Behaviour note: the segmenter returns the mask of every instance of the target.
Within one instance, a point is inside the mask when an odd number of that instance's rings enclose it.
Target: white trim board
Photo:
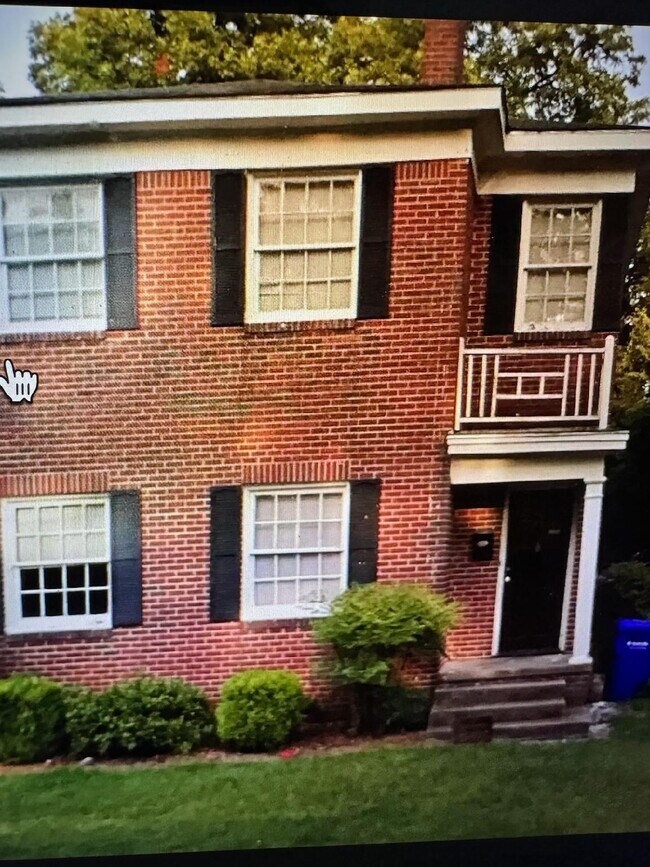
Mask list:
[[[568,481],[601,482],[604,478],[604,455],[585,456],[568,454],[551,456],[490,457],[480,458],[463,457],[451,458],[450,479],[452,485],[469,485],[502,483]]]
[[[66,176],[82,176],[127,172],[202,170],[269,170],[347,167],[367,164],[449,159],[472,159],[472,135],[470,130],[454,131],[362,134],[351,132],[312,133],[294,137],[222,136],[209,139],[184,138],[143,142],[138,141],[84,144],[38,148],[0,149],[0,177],[4,180]]]
[[[589,195],[605,193],[632,193],[635,189],[635,172],[630,170],[618,171],[578,171],[564,172],[500,171],[492,173],[485,173],[478,185],[479,195],[507,194],[551,196],[555,195],[574,194]]]
[[[527,455],[534,457],[541,454],[586,453],[598,454],[608,452],[624,450],[629,437],[629,432],[622,430],[596,430],[574,431],[562,429],[548,429],[537,431],[502,431],[449,433],[447,437],[448,454],[452,457],[480,457],[488,459],[494,456],[509,455]]]

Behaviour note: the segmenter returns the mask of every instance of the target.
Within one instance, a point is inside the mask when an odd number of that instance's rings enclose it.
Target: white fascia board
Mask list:
[[[636,178],[634,170],[574,171],[566,172],[546,171],[509,171],[505,170],[492,173],[485,173],[478,183],[478,192],[482,195],[504,194],[527,195],[556,195],[575,194],[586,195],[596,193],[634,193]]]
[[[68,176],[72,177],[127,172],[200,170],[261,170],[321,168],[379,163],[444,159],[472,159],[472,135],[469,129],[453,131],[423,132],[379,132],[371,136],[352,132],[313,133],[294,137],[243,136],[220,136],[210,139],[189,138],[181,139],[160,139],[146,142],[136,141],[0,149],[0,180]]]
[[[463,88],[426,91],[277,95],[200,98],[92,101],[11,106],[0,106],[0,130],[26,134],[44,134],[50,129],[62,133],[67,129],[94,128],[98,131],[130,133],[180,130],[227,129],[281,128],[308,126],[328,126],[339,123],[347,126],[357,123],[401,123],[408,121],[435,120],[437,116],[458,117],[496,110],[502,113],[500,88]]]
[[[566,431],[560,430],[547,430],[532,432],[506,431],[474,433],[470,432],[450,433],[447,437],[448,455],[453,456],[489,457],[505,455],[550,455],[566,453],[601,453],[624,450],[630,432],[621,430]]]
[[[564,131],[512,131],[507,133],[504,140],[505,154],[570,154],[602,152],[602,153],[644,151],[650,155],[650,126],[646,129],[596,130]]]
[[[451,459],[450,472],[451,485],[508,484],[535,482],[565,482],[569,481],[604,482],[604,454],[583,455],[559,454],[550,456],[527,455],[477,458],[465,457],[455,457]]]

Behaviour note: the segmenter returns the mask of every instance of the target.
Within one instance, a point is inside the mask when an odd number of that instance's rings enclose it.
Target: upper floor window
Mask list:
[[[81,184],[77,185],[0,188],[0,332],[24,333],[104,330],[106,325],[102,189],[100,184]]]
[[[111,627],[109,502],[107,496],[59,497],[4,501],[3,507],[3,550],[7,631],[11,633],[21,633],[100,628]]]
[[[601,203],[555,204],[524,202],[515,323],[515,331],[544,331],[590,330],[592,325],[594,296],[601,217]]]
[[[360,172],[343,174],[322,174],[306,177],[282,177],[254,176],[250,178],[248,212],[250,216],[247,273],[247,320],[253,322],[354,318],[357,313],[357,284],[360,211]]]

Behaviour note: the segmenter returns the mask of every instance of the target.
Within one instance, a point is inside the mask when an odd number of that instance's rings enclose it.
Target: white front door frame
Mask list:
[[[498,656],[500,647],[504,592],[506,580],[506,572],[508,548],[508,531],[509,521],[510,487],[506,492],[502,520],[497,579],[493,627],[492,656]],[[559,648],[563,653],[566,649],[568,625],[576,548],[578,511],[580,498],[577,494],[574,499],[565,575],[561,622],[559,636]],[[524,489],[529,490],[548,486],[526,485]],[[565,487],[559,485],[553,487]]]

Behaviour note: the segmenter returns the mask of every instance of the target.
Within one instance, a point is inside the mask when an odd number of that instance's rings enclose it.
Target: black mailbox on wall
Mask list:
[[[494,549],[494,532],[482,532],[472,534],[471,541],[471,559],[474,561],[489,561],[493,559]]]

